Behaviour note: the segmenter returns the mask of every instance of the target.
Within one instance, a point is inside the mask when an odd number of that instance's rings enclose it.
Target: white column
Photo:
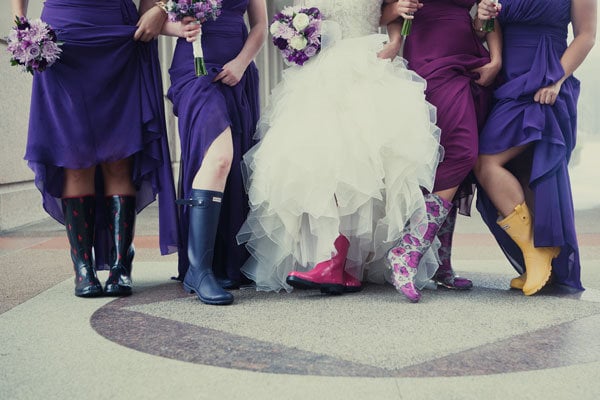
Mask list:
[[[0,231],[12,229],[48,217],[41,206],[41,197],[33,182],[33,174],[23,159],[27,135],[32,78],[30,74],[21,72],[18,67],[10,66],[9,60],[10,56],[6,49],[6,43],[3,38],[14,24],[10,1],[1,1],[0,6],[0,87],[2,91],[2,100],[0,110],[0,169]],[[40,18],[42,0],[29,0],[28,15],[31,18]]]
[[[282,58],[278,51],[272,43],[270,33],[267,37],[265,45],[260,53],[257,57],[256,62],[258,68],[260,72],[260,79],[261,85],[260,89],[261,103],[261,108],[267,104],[269,95],[273,87],[278,83],[281,78],[281,72],[283,68],[283,63]],[[294,0],[267,0],[268,20],[270,24],[275,13],[279,11],[284,7],[292,4]]]

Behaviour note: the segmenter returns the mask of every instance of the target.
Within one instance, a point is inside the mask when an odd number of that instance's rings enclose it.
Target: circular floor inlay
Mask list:
[[[506,277],[477,275],[474,289],[468,292],[426,291],[420,304],[410,304],[390,286],[367,285],[361,293],[341,296],[325,296],[315,293],[298,291],[291,294],[264,293],[251,290],[233,291],[236,299],[232,306],[209,306],[186,294],[177,282],[137,289],[133,296],[115,300],[96,311],[90,320],[95,330],[109,340],[146,353],[193,363],[271,373],[336,376],[387,377],[422,377],[478,375],[550,368],[600,360],[600,343],[594,339],[600,325],[600,303],[580,300],[572,295],[558,295],[549,290],[537,296],[526,297],[517,292],[504,289]]]

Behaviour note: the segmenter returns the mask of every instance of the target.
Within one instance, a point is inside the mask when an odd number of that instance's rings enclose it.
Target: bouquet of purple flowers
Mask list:
[[[174,22],[180,21],[189,16],[196,19],[196,23],[201,24],[208,20],[216,20],[221,13],[222,5],[222,0],[170,0],[165,3],[161,3],[162,8],[167,12],[169,21]],[[196,76],[202,76],[207,75],[207,72],[203,57],[203,52],[201,44],[201,33],[193,43],[194,60]]]
[[[11,65],[22,65],[24,71],[31,73],[44,71],[48,67],[55,63],[59,58],[62,51],[59,46],[56,35],[52,28],[47,24],[39,19],[35,19],[30,21],[23,17],[15,17],[16,26],[12,28],[7,38],[7,50],[12,54],[11,61]]]
[[[319,9],[315,7],[310,8],[292,7],[286,7],[280,12],[276,14],[270,27],[270,32],[273,37],[273,43],[280,51],[286,63],[290,64],[302,65],[321,50],[321,29],[322,15]]]

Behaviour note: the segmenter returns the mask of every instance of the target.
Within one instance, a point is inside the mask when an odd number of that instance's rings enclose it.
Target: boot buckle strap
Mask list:
[[[206,200],[204,199],[200,199],[190,198],[188,199],[177,199],[176,202],[177,205],[188,206],[195,206],[204,208],[208,206]]]

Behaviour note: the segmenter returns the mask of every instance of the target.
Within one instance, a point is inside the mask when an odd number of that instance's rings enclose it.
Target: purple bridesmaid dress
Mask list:
[[[222,13],[217,20],[204,23],[202,27],[202,44],[208,75],[203,77],[195,77],[192,45],[183,39],[178,40],[170,70],[171,86],[167,94],[174,107],[174,112],[178,117],[181,146],[181,169],[179,181],[179,197],[189,199],[194,177],[201,166],[204,155],[212,143],[227,127],[231,127],[233,142],[233,162],[225,189],[215,247],[214,272],[217,277],[241,281],[242,276],[239,270],[249,255],[243,245],[237,245],[236,235],[246,217],[248,210],[248,200],[244,189],[241,170],[242,155],[255,144],[253,137],[259,116],[258,73],[254,63],[250,64],[240,82],[234,87],[212,81],[226,63],[235,58],[242,49],[248,34],[243,17],[249,0],[224,0]],[[188,268],[187,246],[188,230],[188,211],[185,206],[180,212],[179,279],[183,279]]]
[[[536,246],[561,246],[560,256],[552,262],[554,282],[578,290],[584,290],[580,281],[580,259],[575,229],[573,204],[568,169],[568,163],[576,141],[577,100],[579,95],[579,81],[572,76],[564,81],[555,105],[542,105],[534,101],[533,97],[537,90],[558,80],[565,74],[559,60],[567,48],[567,29],[570,22],[571,0],[550,0],[542,2],[531,0],[502,0],[503,7],[498,19],[503,29],[503,77],[506,83],[497,89],[494,95],[496,102],[481,134],[480,149],[481,154],[496,154],[516,146],[532,144],[530,187],[535,194],[534,217],[534,238]],[[521,252],[517,246],[497,224],[497,210],[481,190],[477,207],[509,260],[520,274],[525,270]]]
[[[173,204],[175,194],[166,133],[157,45],[156,41],[144,43],[133,40],[138,14],[132,0],[45,0],[41,18],[55,29],[63,50],[60,60],[50,68],[34,76],[31,103],[28,140],[25,157],[35,174],[35,182],[42,194],[44,209],[60,223],[65,223],[60,200],[63,190],[64,168],[79,169],[132,157],[133,163],[133,181],[137,190],[136,207],[138,212],[159,196],[160,226],[160,247],[162,255],[175,251],[177,242],[176,210]],[[104,203],[102,175],[98,167],[96,181],[97,211],[95,249],[97,269],[106,268],[107,252],[110,248]]]
[[[408,61],[410,67],[427,81],[426,96],[427,100],[437,107],[437,124],[441,130],[440,142],[444,149],[444,160],[439,164],[436,174],[434,191],[440,191],[464,184],[457,195],[467,201],[461,203],[460,212],[468,215],[472,196],[471,183],[465,181],[475,164],[478,153],[478,127],[482,126],[488,111],[491,98],[491,89],[481,87],[473,82],[479,75],[471,71],[490,62],[489,54],[472,28],[472,21],[469,12],[476,0],[422,0],[424,7],[417,12],[413,21],[412,30],[406,41],[403,55]]]

